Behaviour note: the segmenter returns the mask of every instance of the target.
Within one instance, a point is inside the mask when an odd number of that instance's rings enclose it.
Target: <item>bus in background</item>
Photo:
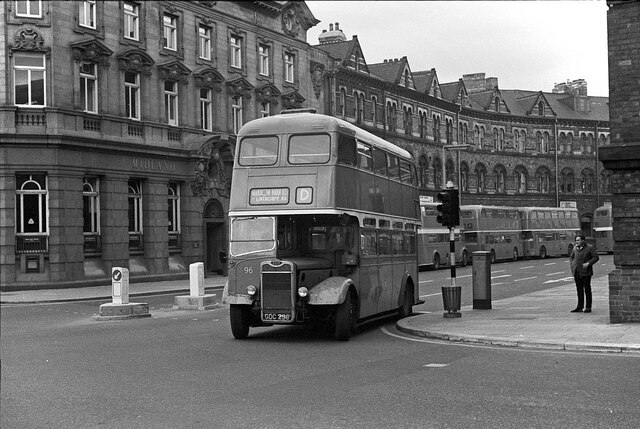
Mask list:
[[[595,247],[599,253],[613,253],[612,205],[609,203],[597,208],[594,212],[594,225]]]
[[[475,251],[490,251],[490,259],[492,263],[498,260],[516,260],[523,255],[523,248],[520,219],[518,209],[513,207],[506,207],[482,205],[462,205],[460,209],[460,220],[463,233],[463,240],[470,255]]]
[[[231,331],[236,339],[246,338],[251,327],[313,323],[326,323],[337,340],[348,340],[359,323],[394,314],[406,317],[419,302],[416,235],[420,222],[417,177],[412,157],[410,153],[345,121],[321,114],[286,111],[279,115],[257,119],[246,124],[238,133],[230,200],[229,273],[222,300],[230,305]]]
[[[436,209],[438,203],[432,202],[421,202],[420,206],[421,214],[421,226],[418,232],[418,263],[420,268],[431,267],[436,270],[443,266],[450,266],[450,234],[449,229],[438,223],[436,219],[438,213]],[[465,267],[469,262],[469,253],[462,240],[462,235],[457,227],[454,232],[456,256],[456,262]]]
[[[522,207],[518,209],[520,216],[522,229],[523,257],[537,257],[544,258],[552,256],[570,255],[573,248],[575,235],[580,232],[580,223],[577,209],[549,207]]]

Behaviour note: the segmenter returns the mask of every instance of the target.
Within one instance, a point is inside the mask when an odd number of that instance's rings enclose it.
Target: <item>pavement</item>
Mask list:
[[[444,318],[443,312],[421,313],[396,321],[398,330],[414,336],[432,339],[510,347],[608,353],[625,353],[640,357],[640,323],[611,324],[609,319],[608,286],[608,275],[592,278],[593,304],[593,313],[570,313],[578,301],[572,280],[554,288],[491,302],[491,309],[483,310],[475,309],[471,306],[463,306],[459,312],[463,315],[458,318]],[[82,288],[52,289],[0,292],[0,304],[10,305],[111,299],[111,286],[97,286]],[[137,297],[183,292],[189,294],[189,280],[181,280],[130,284],[130,301]],[[205,294],[216,293],[220,297],[227,278],[223,276],[213,276],[204,278]]]

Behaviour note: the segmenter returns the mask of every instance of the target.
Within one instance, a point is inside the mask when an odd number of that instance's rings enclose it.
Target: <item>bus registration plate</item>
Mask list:
[[[289,313],[263,313],[263,317],[262,315],[264,321],[281,322],[288,322],[292,320],[291,318],[291,314]]]

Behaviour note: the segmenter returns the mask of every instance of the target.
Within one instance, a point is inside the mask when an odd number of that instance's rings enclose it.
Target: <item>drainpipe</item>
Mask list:
[[[554,130],[555,152],[555,179],[556,201],[556,207],[559,207],[559,173],[558,168],[559,170],[558,161],[558,130],[557,117],[554,120]]]

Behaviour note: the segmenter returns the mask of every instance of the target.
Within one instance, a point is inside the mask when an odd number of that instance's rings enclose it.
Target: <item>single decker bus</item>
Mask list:
[[[416,234],[420,224],[417,178],[413,160],[410,153],[345,121],[308,111],[286,111],[279,115],[257,119],[245,124],[238,133],[229,210],[230,229],[229,234],[228,280],[223,293],[223,302],[230,304],[230,323],[233,336],[237,339],[247,338],[251,327],[317,323],[328,326],[336,340],[348,340],[360,323],[394,314],[403,317],[412,314],[412,306],[419,304]]]

